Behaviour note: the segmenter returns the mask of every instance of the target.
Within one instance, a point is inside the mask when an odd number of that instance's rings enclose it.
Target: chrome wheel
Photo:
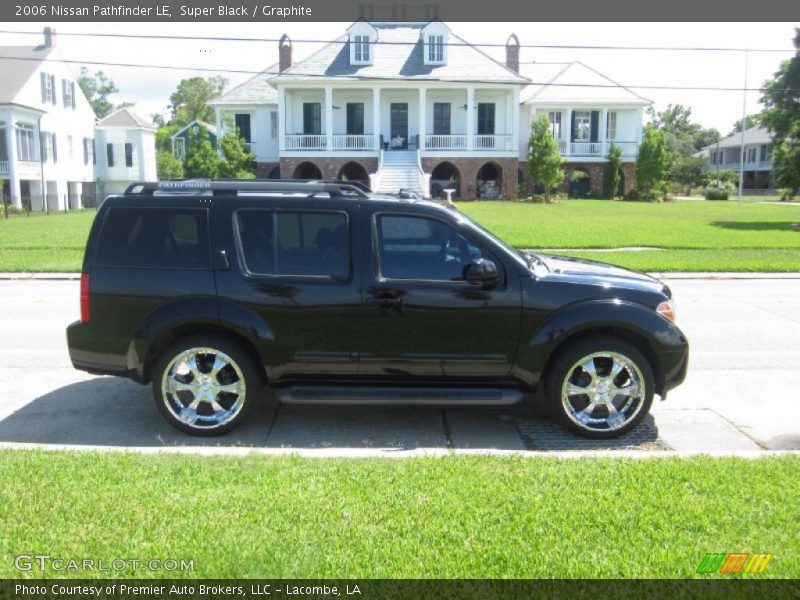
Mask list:
[[[161,398],[167,410],[178,422],[195,429],[209,430],[221,427],[231,422],[242,410],[246,397],[246,383],[242,369],[232,358],[223,352],[209,347],[196,347],[181,352],[170,361],[164,371],[161,384]]]
[[[636,418],[643,406],[647,393],[645,379],[640,369],[634,361],[625,355],[614,352],[596,352],[585,356],[573,364],[566,373],[561,388],[561,402],[566,416],[581,429],[593,432],[619,430]]]

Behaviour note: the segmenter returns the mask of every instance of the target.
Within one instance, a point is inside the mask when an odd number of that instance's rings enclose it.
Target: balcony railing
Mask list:
[[[38,176],[40,172],[41,168],[41,164],[37,161],[19,161],[17,164],[17,176]]]
[[[476,135],[474,139],[474,149],[479,151],[482,150],[508,151],[513,150],[513,136],[510,134],[502,134],[498,135]]]
[[[466,150],[467,146],[467,135],[425,135],[425,150]]]
[[[298,134],[296,135],[286,135],[285,140],[285,149],[289,151],[296,150],[326,150],[326,135],[312,135]]]
[[[367,151],[374,150],[374,146],[375,136],[371,134],[333,134],[333,150],[346,150]]]
[[[637,154],[638,146],[637,142],[624,142],[608,140],[604,144],[600,142],[571,142],[564,140],[557,140],[558,148],[559,153],[564,156],[587,157],[606,157],[612,143],[621,149],[623,158],[635,158]]]
[[[570,154],[574,156],[602,156],[602,144],[599,142],[570,142]]]
[[[0,176],[6,176],[6,178],[9,174],[10,168],[9,161],[5,160],[4,161],[0,161]]]

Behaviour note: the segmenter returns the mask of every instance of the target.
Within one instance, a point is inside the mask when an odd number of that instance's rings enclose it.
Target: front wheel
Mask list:
[[[204,436],[221,435],[237,427],[245,418],[260,387],[256,369],[250,357],[236,344],[221,336],[193,336],[178,341],[163,352],[154,370],[153,393],[158,409],[170,424],[187,433]]]
[[[638,425],[650,410],[654,392],[654,376],[650,364],[639,350],[625,341],[610,337],[598,337],[574,344],[558,357],[550,372],[547,383],[547,401],[556,419],[569,430],[587,438],[614,438],[626,433]]]

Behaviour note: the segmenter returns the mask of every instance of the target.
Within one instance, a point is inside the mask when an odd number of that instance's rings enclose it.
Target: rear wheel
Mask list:
[[[240,425],[247,415],[261,386],[255,366],[249,356],[241,347],[222,336],[193,336],[179,340],[162,353],[154,372],[153,393],[158,408],[167,421],[175,427],[190,434],[205,436],[221,435]]]
[[[637,348],[622,340],[611,337],[596,337],[574,344],[559,356],[551,369],[547,384],[547,401],[555,418],[570,431],[589,438],[614,438],[626,433],[638,425],[650,410],[654,392],[654,375],[649,362]]]

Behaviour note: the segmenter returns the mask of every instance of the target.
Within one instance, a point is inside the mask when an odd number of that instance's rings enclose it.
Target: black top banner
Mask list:
[[[391,21],[422,22],[437,18],[450,22],[528,21],[688,21],[791,21],[800,19],[799,3],[789,0],[760,0],[757,4],[740,0],[670,0],[666,2],[635,0],[570,0],[563,2],[531,0],[439,0],[432,2],[405,3],[388,0],[373,2],[361,0],[57,0],[3,0],[0,4],[0,21],[107,21],[193,22],[244,21],[266,22],[293,21],[297,22],[354,21],[361,18],[371,21]]]

